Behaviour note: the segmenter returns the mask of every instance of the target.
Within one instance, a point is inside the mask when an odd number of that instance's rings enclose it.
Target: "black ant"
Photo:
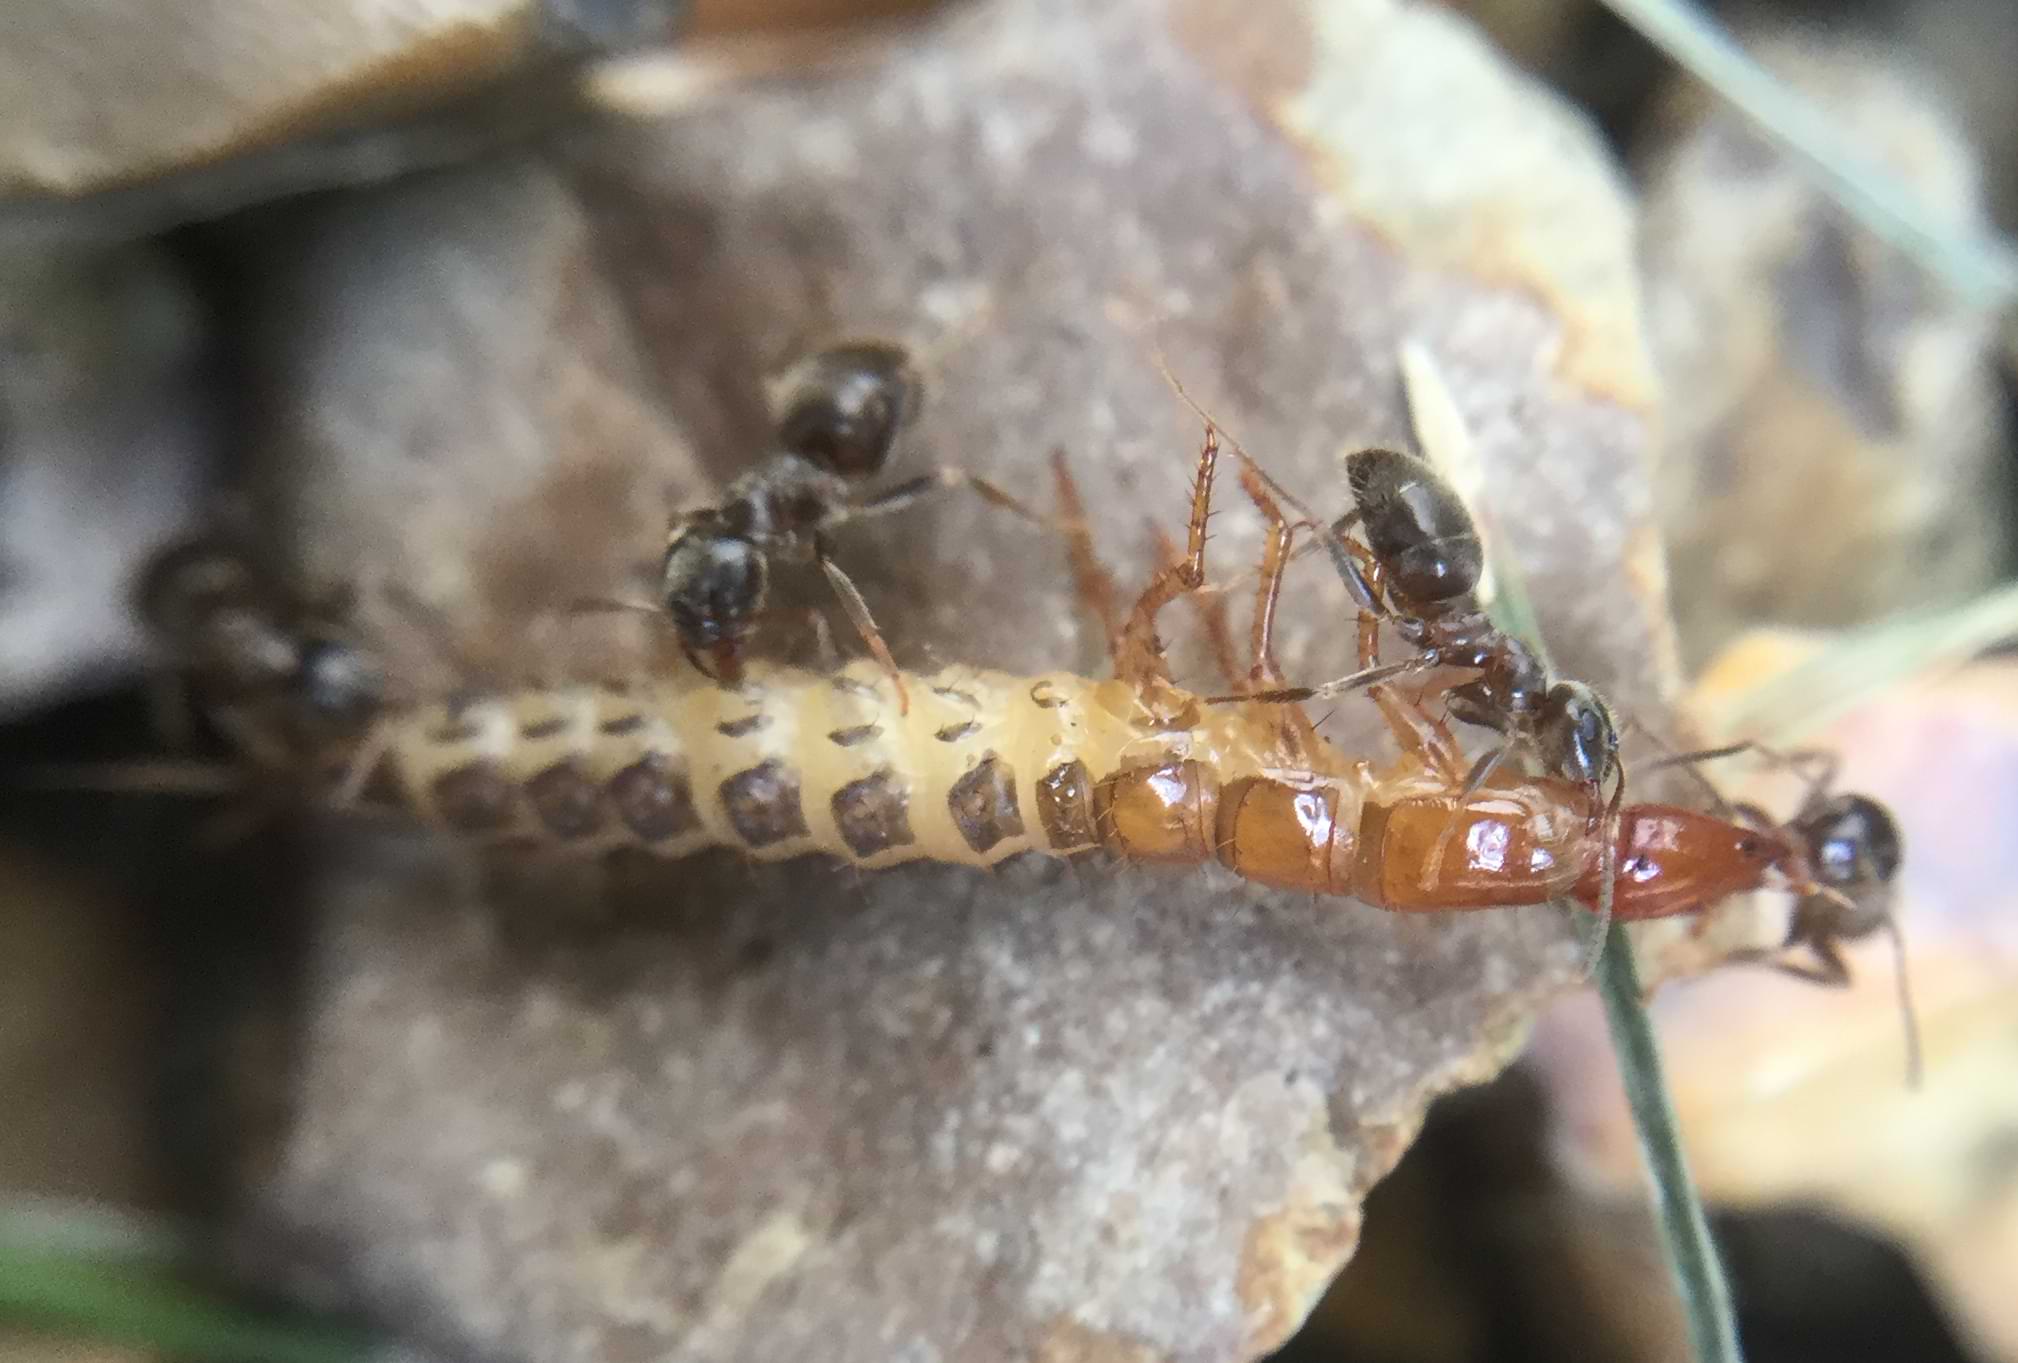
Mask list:
[[[1617,811],[1625,789],[1617,726],[1602,698],[1584,682],[1553,678],[1533,649],[1495,625],[1477,598],[1485,561],[1481,533],[1458,493],[1423,460],[1391,450],[1369,447],[1346,456],[1346,472],[1355,507],[1332,523],[1321,541],[1360,610],[1360,671],[1319,687],[1271,689],[1246,699],[1298,703],[1442,667],[1471,669],[1475,677],[1445,690],[1449,713],[1465,722],[1496,730],[1509,740],[1477,759],[1465,788],[1476,789],[1520,746],[1534,750],[1547,773],[1585,785],[1608,821]],[[1381,664],[1377,635],[1386,621],[1416,650],[1405,662]],[[1235,449],[1250,468],[1274,486],[1244,452]],[[1601,799],[1606,782],[1615,783],[1610,801]]]
[[[1344,462],[1354,507],[1327,527],[1264,471],[1236,441],[1234,451],[1259,482],[1307,519],[1359,609],[1359,671],[1318,687],[1276,688],[1208,699],[1214,702],[1256,701],[1292,704],[1383,683],[1402,676],[1448,667],[1471,669],[1473,678],[1443,689],[1452,716],[1497,731],[1508,740],[1475,760],[1463,785],[1466,794],[1479,789],[1517,748],[1537,754],[1545,773],[1578,783],[1590,791],[1591,831],[1600,835],[1606,863],[1602,884],[1610,885],[1615,831],[1626,785],[1617,724],[1597,691],[1582,682],[1553,678],[1536,651],[1495,625],[1478,597],[1485,568],[1484,540],[1461,495],[1425,460],[1376,446],[1351,453]],[[1405,662],[1382,664],[1379,655],[1379,629],[1385,621],[1416,649]],[[1585,973],[1595,966],[1611,916],[1609,894],[1603,899]],[[1608,780],[1614,788],[1608,801],[1602,789]]]
[[[1778,948],[1744,955],[1800,980],[1827,987],[1847,987],[1852,977],[1840,951],[1842,944],[1864,939],[1881,931],[1890,937],[1894,952],[1898,1000],[1906,1036],[1908,1084],[1918,1087],[1923,1067],[1922,1049],[1910,991],[1903,934],[1895,915],[1896,879],[1903,860],[1903,840],[1892,812],[1874,798],[1850,792],[1831,793],[1840,760],[1834,753],[1815,751],[1779,752],[1749,740],[1702,752],[1664,756],[1653,767],[1683,766],[1701,783],[1717,807],[1784,838],[1798,850],[1810,889],[1796,900],[1785,937]],[[1775,766],[1799,774],[1808,767],[1807,793],[1793,817],[1778,827],[1756,805],[1729,805],[1696,769],[1699,762],[1754,752]],[[1812,959],[1789,959],[1789,953],[1804,952]]]
[[[226,740],[260,765],[284,768],[303,751],[358,733],[381,708],[385,680],[368,654],[345,636],[343,607],[336,601],[308,602],[274,588],[245,554],[221,539],[206,537],[175,544],[157,554],[142,574],[136,607],[168,656],[168,671],[156,695],[158,720],[171,737],[186,735],[193,712],[207,717]]]
[[[740,680],[740,649],[765,612],[772,556],[788,555],[817,562],[868,646],[907,704],[902,678],[862,594],[833,558],[827,532],[847,521],[896,511],[938,491],[970,485],[990,501],[1030,517],[1021,504],[982,480],[946,467],[865,496],[860,484],[883,469],[899,433],[921,404],[921,384],[907,350],[894,344],[860,341],[834,345],[795,365],[778,386],[771,457],[730,484],[726,501],[674,516],[661,568],[660,599],[694,665],[725,683]]]

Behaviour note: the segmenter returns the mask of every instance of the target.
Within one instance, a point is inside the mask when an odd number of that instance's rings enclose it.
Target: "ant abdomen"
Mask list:
[[[1346,461],[1347,478],[1367,546],[1382,565],[1390,591],[1404,602],[1421,605],[1455,601],[1476,591],[1484,568],[1483,543],[1475,523],[1459,495],[1422,460],[1391,450],[1370,447],[1350,454]]]
[[[887,460],[899,431],[914,414],[922,393],[908,351],[896,345],[856,341],[827,348],[796,365],[781,382],[776,432],[779,447],[843,478],[856,479],[879,472]]]

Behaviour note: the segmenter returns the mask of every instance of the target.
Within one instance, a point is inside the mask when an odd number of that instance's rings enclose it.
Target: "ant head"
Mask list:
[[[253,571],[241,556],[212,541],[199,538],[170,545],[154,555],[141,574],[134,604],[143,621],[161,638],[181,643],[190,642],[222,605],[247,603],[257,594]]]
[[[920,404],[920,386],[907,351],[894,345],[864,342],[841,345],[819,352],[795,368],[784,380],[777,429],[778,445],[824,470],[850,479],[870,476],[883,468],[899,431]]]
[[[1429,606],[1455,601],[1475,592],[1483,570],[1483,546],[1475,523],[1457,493],[1424,461],[1392,450],[1373,448],[1354,452],[1346,459],[1347,479],[1369,548],[1380,562],[1393,593],[1405,602]]]
[[[742,636],[764,604],[768,582],[768,566],[763,552],[749,540],[711,522],[698,521],[674,529],[662,565],[661,598],[683,641],[691,647],[704,648]]]
[[[384,679],[366,652],[345,641],[321,637],[307,639],[301,644],[295,677],[299,697],[316,716],[348,727],[375,710],[384,695]]]
[[[1823,800],[1791,821],[1789,832],[1800,842],[1813,883],[1821,892],[1805,896],[1797,911],[1813,919],[1825,918],[1832,924],[1827,936],[1855,938],[1876,930],[1889,918],[1893,883],[1902,860],[1902,842],[1895,820],[1884,806],[1865,796],[1845,793]]]
[[[1613,717],[1601,697],[1590,687],[1577,681],[1559,681],[1547,689],[1536,734],[1543,758],[1550,771],[1595,787],[1607,782],[1618,767],[1619,736]]]

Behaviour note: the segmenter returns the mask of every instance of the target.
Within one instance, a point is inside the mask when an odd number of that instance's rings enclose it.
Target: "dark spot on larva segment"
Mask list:
[[[599,683],[599,689],[605,694],[617,697],[628,697],[631,693],[631,687],[627,682],[613,679],[607,679]]]
[[[476,833],[496,831],[510,822],[514,795],[512,786],[499,764],[488,758],[471,761],[444,772],[432,784],[433,803],[438,817],[448,826],[458,831]]]
[[[481,734],[481,727],[474,722],[460,716],[455,716],[426,732],[426,736],[429,742],[440,745],[452,745],[472,741]]]
[[[697,831],[701,826],[688,778],[662,754],[650,753],[615,774],[608,783],[609,795],[625,825],[644,842],[657,842]]]
[[[553,764],[527,782],[527,793],[536,813],[548,830],[564,840],[590,835],[602,824],[603,815],[599,789],[576,759],[567,758]]]
[[[726,737],[740,737],[757,731],[765,727],[769,721],[767,716],[757,713],[736,720],[720,722],[716,726],[718,733]]]
[[[830,731],[828,738],[835,745],[843,747],[852,747],[875,739],[881,732],[880,726],[873,723],[841,728]]]
[[[908,846],[915,841],[908,819],[908,795],[904,786],[890,769],[884,769],[842,787],[832,798],[831,808],[842,838],[857,856],[866,857],[894,847]]]
[[[953,687],[936,687],[932,688],[933,694],[947,700],[955,702],[971,709],[979,709],[978,700],[972,694]]]
[[[646,725],[646,717],[641,713],[632,713],[602,721],[598,726],[599,732],[609,736],[623,736],[640,730]]]
[[[1065,706],[1068,702],[1067,698],[1059,694],[1050,681],[1039,681],[1030,688],[1029,696],[1032,703],[1040,708],[1053,709]]]
[[[979,731],[982,726],[979,721],[972,720],[942,727],[935,732],[935,737],[938,741],[948,743],[957,742]]]
[[[745,846],[756,849],[808,833],[802,809],[800,781],[797,773],[773,759],[723,780],[718,792],[730,824]]]
[[[566,727],[566,720],[560,717],[550,717],[521,726],[520,735],[523,740],[536,741],[552,737],[562,732]]]
[[[1013,770],[991,751],[981,763],[958,780],[949,791],[948,804],[951,815],[963,838],[975,853],[984,853],[1006,838],[1020,837],[1025,831],[1016,793]]]
[[[1083,762],[1075,761],[1052,769],[1038,782],[1037,789],[1040,821],[1052,850],[1063,851],[1092,846],[1098,842],[1093,809],[1093,783]]]

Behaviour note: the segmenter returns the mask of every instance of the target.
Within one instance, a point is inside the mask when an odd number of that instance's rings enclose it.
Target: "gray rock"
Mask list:
[[[569,71],[589,58],[667,39],[683,6],[676,0],[430,0],[406,5],[190,2],[120,10],[81,2],[8,6],[0,16],[0,228],[59,238],[78,232],[126,234],[303,190],[373,180],[458,158],[552,121],[576,106]]]
[[[117,682],[144,656],[145,645],[130,606],[134,577],[147,556],[196,517],[199,494],[217,459],[216,412],[203,380],[208,334],[192,290],[175,265],[153,248],[128,248],[0,258],[0,712],[11,712]]]
[[[1593,137],[1445,15],[1387,4],[1057,3],[972,6],[841,77],[744,94],[705,114],[584,134],[554,164],[479,171],[370,194],[269,243],[259,279],[273,319],[266,487],[312,578],[354,573],[389,637],[388,583],[416,593],[486,676],[580,670],[584,645],[532,627],[561,598],[642,591],[666,511],[744,470],[763,452],[762,378],[811,341],[843,332],[896,337],[921,351],[932,393],[889,478],[950,461],[1048,505],[1047,451],[1070,450],[1110,561],[1135,583],[1181,512],[1200,429],[1157,374],[1157,351],[1228,427],[1316,508],[1341,509],[1340,449],[1408,439],[1396,354],[1405,341],[1431,351],[1477,436],[1496,535],[1524,566],[1561,661],[1655,724],[1675,683],[1646,469],[1652,392],[1640,346],[1625,206]],[[860,878],[814,862],[761,870],[716,858],[612,871],[492,866],[487,880],[431,842],[331,845],[292,1124],[250,1192],[243,1248],[267,1265],[332,1255],[363,1305],[456,1351],[501,1358],[1218,1359],[1259,1355],[1289,1334],[1355,1242],[1359,1197],[1407,1145],[1429,1096],[1503,1065],[1536,1005],[1573,982],[1570,924],[1550,908],[1420,920],[1252,889],[1220,874],[1029,862],[990,875],[926,866]],[[1054,539],[963,494],[841,532],[839,551],[906,665],[1103,666]],[[1349,620],[1342,587],[1314,561],[1299,565],[1284,605],[1283,661],[1298,678],[1344,670]],[[1240,583],[1259,538],[1229,479],[1209,556],[1212,577]],[[1186,678],[1207,685],[1191,618],[1166,617]],[[1328,732],[1346,746],[1373,741],[1364,705],[1345,700]],[[420,647],[401,675],[436,676]]]
[[[1778,152],[1738,115],[1679,84],[1643,156],[1647,183],[1643,237],[1650,334],[1665,382],[1685,397],[1667,411],[1661,499],[1672,551],[1678,617],[1691,658],[1699,662],[1737,630],[1762,622],[1838,627],[1910,607],[1954,601],[1995,581],[2009,550],[2003,421],[1995,376],[1995,318],[1955,302],[1914,260],[1854,227],[1802,166]],[[1803,35],[1747,41],[1784,79],[1820,104],[1848,138],[1938,218],[1984,229],[1982,185],[1973,148],[1939,103],[1941,91],[1895,48],[1848,36]]]

